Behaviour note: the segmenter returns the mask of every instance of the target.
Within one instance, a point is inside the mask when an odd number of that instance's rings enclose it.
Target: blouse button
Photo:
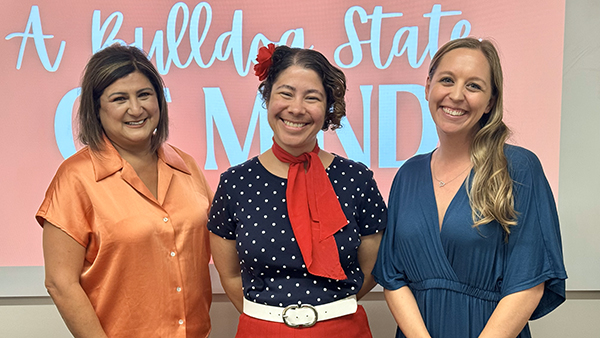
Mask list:
[[[170,254],[173,258],[176,254],[175,252],[171,252]]]
[[[181,319],[177,322],[181,325],[184,323],[183,319]]]
[[[181,292],[182,288],[181,290],[181,287],[177,287],[176,290],[177,292]]]
[[[168,220],[168,217],[164,217],[163,220],[165,223],[168,222],[169,218]]]

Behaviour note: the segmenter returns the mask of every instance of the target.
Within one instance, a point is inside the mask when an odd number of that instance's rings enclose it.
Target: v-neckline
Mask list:
[[[448,213],[454,205],[458,195],[464,187],[466,180],[470,173],[463,180],[459,188],[452,197],[443,215],[441,222],[438,207],[438,203],[435,192],[434,183],[432,179],[432,171],[431,162],[434,150],[429,153],[427,164],[428,171],[427,175],[429,184],[428,189],[429,189],[429,193],[432,198],[435,212],[436,228],[438,235],[440,235],[445,227],[445,222],[447,218]],[[440,244],[441,242],[441,235],[440,237]]]

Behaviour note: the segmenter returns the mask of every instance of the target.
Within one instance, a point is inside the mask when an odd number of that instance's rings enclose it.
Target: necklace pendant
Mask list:
[[[446,183],[440,180],[439,183],[439,187],[443,187],[447,184]]]

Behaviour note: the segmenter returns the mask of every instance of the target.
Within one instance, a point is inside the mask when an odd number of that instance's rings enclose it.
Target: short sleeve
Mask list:
[[[87,191],[86,186],[91,182],[95,182],[93,175],[93,170],[90,166],[89,171],[90,177],[86,177],[86,170],[78,170],[72,161],[66,160],[59,168],[47,190],[43,201],[36,215],[36,220],[42,227],[45,220],[62,230],[84,247],[88,246],[92,232],[92,228],[89,220],[92,212],[92,206]]]
[[[565,301],[565,281],[567,277],[563,261],[561,238],[558,217],[554,198],[539,161],[534,154],[526,150],[519,148],[523,153],[513,157],[511,163],[511,175],[514,182],[515,208],[518,213],[517,224],[511,228],[508,243],[507,260],[505,266],[504,279],[502,283],[502,297],[531,288],[543,282],[545,286],[543,297],[532,315],[531,319],[537,319],[547,314]]]
[[[219,184],[215,193],[209,213],[209,217],[207,225],[209,231],[225,239],[231,240],[235,240],[235,234],[236,224],[234,220],[234,216],[230,211],[231,196],[227,193],[227,186],[234,183],[230,182],[231,178],[228,171],[222,174],[221,173]]]
[[[373,172],[366,167],[359,170],[365,178],[364,184],[361,185],[361,195],[359,199],[359,210],[360,208],[358,223],[361,236],[366,236],[374,234],[385,229],[387,224],[387,208],[373,176]]]
[[[390,195],[388,203],[387,226],[383,235],[378,254],[376,263],[372,271],[375,281],[387,290],[396,290],[408,284],[405,277],[405,270],[401,261],[400,254],[401,250],[397,247],[400,242],[396,237],[396,226],[395,222],[398,212],[398,199],[400,192],[400,170],[396,175],[390,191]]]

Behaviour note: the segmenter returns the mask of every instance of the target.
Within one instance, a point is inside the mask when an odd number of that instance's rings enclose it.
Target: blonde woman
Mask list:
[[[374,271],[375,280],[384,287],[386,300],[399,326],[396,337],[464,338],[469,337],[530,337],[527,320],[538,318],[550,312],[565,300],[565,278],[559,225],[553,196],[538,159],[533,153],[523,148],[505,144],[510,131],[502,121],[503,105],[502,71],[496,49],[489,41],[466,38],[452,41],[441,47],[432,60],[426,85],[426,95],[439,138],[439,147],[431,153],[417,156],[407,161],[397,173],[390,193],[388,229],[384,235]]]

